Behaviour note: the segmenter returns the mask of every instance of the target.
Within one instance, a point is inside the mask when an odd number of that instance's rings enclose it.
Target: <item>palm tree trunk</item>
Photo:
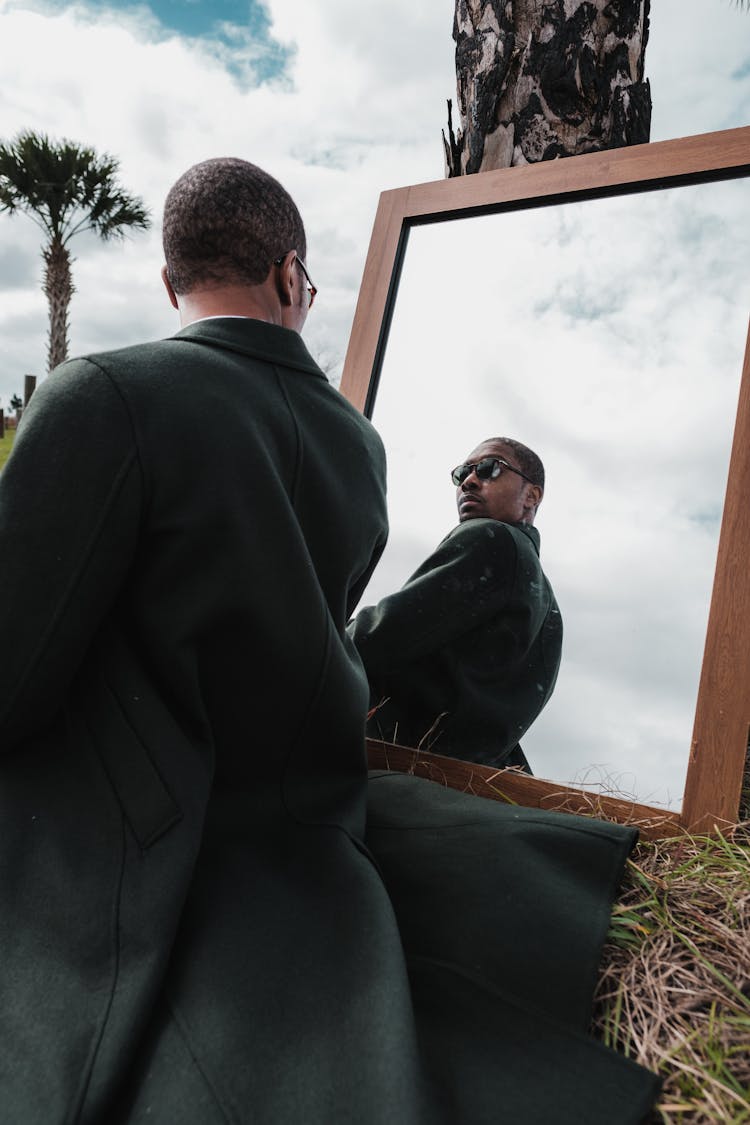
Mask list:
[[[75,290],[72,279],[72,259],[70,253],[59,237],[53,237],[42,252],[45,267],[42,287],[48,302],[49,318],[48,349],[48,373],[66,359],[68,354],[68,312],[70,301]]]
[[[453,37],[456,42],[456,65],[460,127],[454,135],[450,100],[448,104],[448,138],[443,134],[447,176],[453,176],[645,142],[649,139],[651,111],[650,86],[643,78],[650,0],[456,0]]]

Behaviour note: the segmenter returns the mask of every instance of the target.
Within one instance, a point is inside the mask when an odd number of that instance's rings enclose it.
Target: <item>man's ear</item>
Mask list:
[[[533,484],[527,484],[526,493],[524,501],[524,507],[531,509],[535,512],[541,502],[543,495],[543,490],[539,485]]]
[[[161,277],[172,305],[175,309],[179,308],[177,297],[168,276],[167,268],[166,264],[161,267]]]
[[[294,303],[294,264],[296,260],[296,251],[290,249],[279,266],[271,266],[276,272],[276,292],[283,307],[291,307]]]

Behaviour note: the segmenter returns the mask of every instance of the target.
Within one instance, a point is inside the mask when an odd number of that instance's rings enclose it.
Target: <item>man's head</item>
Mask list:
[[[491,438],[481,443],[454,472],[454,480],[457,484],[457,503],[460,522],[481,517],[493,519],[508,523],[524,523],[533,524],[536,512],[543,495],[545,478],[542,462],[536,454],[521,443],[509,438]]]
[[[237,158],[216,158],[192,166],[177,181],[166,196],[163,219],[164,279],[174,305],[181,307],[194,302],[215,306],[219,294],[251,294],[265,306],[268,297],[278,298],[282,306],[292,305],[283,323],[300,329],[311,301],[304,265],[306,240],[303,223],[295,203],[278,181],[255,165]]]

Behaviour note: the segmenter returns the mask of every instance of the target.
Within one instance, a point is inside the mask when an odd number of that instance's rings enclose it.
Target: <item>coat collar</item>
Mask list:
[[[489,524],[500,522],[484,517],[479,517],[459,523],[445,538],[450,538],[458,533],[471,534],[475,533],[479,528]],[[524,534],[532,543],[538,556],[540,553],[540,533],[535,526],[525,523],[512,523],[504,525]]]
[[[540,552],[540,533],[536,527],[527,523],[517,523],[511,525],[526,535],[531,541],[538,556]]]
[[[183,339],[220,347],[284,366],[296,368],[307,373],[327,379],[313,359],[300,335],[292,330],[256,319],[237,317],[214,317],[192,323],[179,331],[172,338],[176,340]]]

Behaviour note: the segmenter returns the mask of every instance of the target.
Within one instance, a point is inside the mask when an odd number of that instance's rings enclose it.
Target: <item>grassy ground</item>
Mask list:
[[[15,429],[11,430],[6,428],[4,437],[0,439],[0,470],[9,456],[15,434]]]
[[[627,868],[602,961],[594,1015],[594,1032],[609,1044],[661,1075],[664,1085],[652,1122],[662,1125],[716,1125],[750,1123],[750,821],[721,836],[710,838],[681,837],[639,844]]]

